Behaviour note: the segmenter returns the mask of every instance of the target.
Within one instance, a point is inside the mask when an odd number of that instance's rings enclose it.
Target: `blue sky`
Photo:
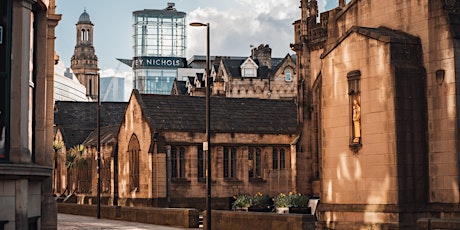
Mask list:
[[[272,49],[272,57],[283,57],[288,53],[292,53],[288,45],[293,42],[293,28],[292,23],[300,18],[300,0],[164,0],[57,0],[57,13],[62,14],[62,19],[56,29],[56,50],[65,66],[70,67],[70,59],[73,54],[76,38],[75,24],[85,8],[94,25],[94,42],[96,53],[99,59],[99,66],[102,76],[120,75],[116,73],[129,74],[130,69],[117,61],[116,58],[132,58],[132,11],[147,9],[164,9],[168,2],[174,2],[177,10],[187,12],[187,22],[197,21],[210,23],[211,33],[211,55],[240,56],[250,56],[250,45],[269,44]],[[205,44],[205,28],[187,28],[187,59],[193,55],[204,55],[206,51]],[[325,6],[331,8],[337,5],[338,0],[319,0],[320,11],[323,11]]]

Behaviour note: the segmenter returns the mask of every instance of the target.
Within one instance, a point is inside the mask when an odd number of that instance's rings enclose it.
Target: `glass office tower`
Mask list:
[[[160,10],[153,10],[147,9],[133,12],[134,23],[133,27],[134,30],[133,41],[134,56],[132,60],[132,65],[134,76],[133,88],[138,89],[140,93],[149,94],[170,94],[174,79],[177,78],[178,68],[185,67],[186,63],[185,57],[186,43],[186,13],[177,11],[173,2],[168,4],[167,8]]]

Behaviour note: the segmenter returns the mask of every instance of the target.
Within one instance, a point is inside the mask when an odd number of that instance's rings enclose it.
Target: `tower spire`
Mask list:
[[[89,15],[86,11],[86,6],[83,13],[80,16],[78,21],[76,25],[76,45],[74,50],[74,54],[71,59],[71,68],[75,75],[82,85],[86,86],[86,95],[95,101],[97,99],[98,91],[99,86],[97,81],[99,68],[98,67],[98,59],[95,53],[95,49],[93,45],[93,34],[94,26],[90,19]]]
[[[311,0],[308,6],[309,10],[309,16],[312,17],[316,18],[318,15],[318,4],[316,0]]]

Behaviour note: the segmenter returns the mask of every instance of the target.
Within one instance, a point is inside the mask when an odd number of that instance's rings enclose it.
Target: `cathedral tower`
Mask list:
[[[76,76],[80,83],[86,87],[86,95],[92,99],[97,101],[98,95],[98,83],[97,79],[98,75],[98,61],[93,44],[93,28],[94,26],[91,21],[89,15],[85,10],[80,16],[78,21],[76,25],[76,44],[74,54],[71,59],[71,68]]]

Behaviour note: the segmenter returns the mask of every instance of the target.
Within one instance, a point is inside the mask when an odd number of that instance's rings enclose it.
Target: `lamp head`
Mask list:
[[[197,22],[193,22],[188,25],[198,27],[204,26],[206,26],[208,25],[203,23]]]

